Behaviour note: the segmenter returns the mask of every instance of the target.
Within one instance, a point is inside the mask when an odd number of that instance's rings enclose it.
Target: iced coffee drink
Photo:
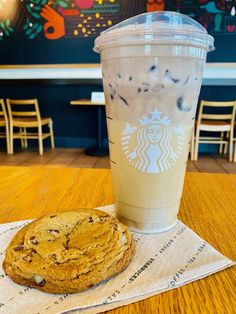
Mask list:
[[[106,111],[113,184],[113,190],[116,202],[116,216],[133,230],[146,233],[166,231],[176,224],[182,191],[197,102],[200,89],[207,51],[213,48],[213,38],[208,35],[203,27],[192,19],[181,14],[170,12],[157,12],[140,15],[123,22],[103,33],[96,41],[95,47],[101,54],[104,90],[106,99]]]

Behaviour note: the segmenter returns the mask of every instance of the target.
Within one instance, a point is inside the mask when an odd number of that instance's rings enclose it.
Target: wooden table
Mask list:
[[[107,205],[113,202],[110,170],[100,169],[86,169],[35,167],[5,167],[0,167],[0,223],[39,217],[44,214],[65,209],[74,209],[82,207],[93,207]],[[236,260],[236,179],[236,175],[224,174],[187,173],[184,191],[179,218],[203,238],[223,254],[234,260]],[[110,311],[109,313],[143,314],[148,313],[214,313],[224,314],[235,313],[236,305],[236,267],[232,267],[206,278],[176,289],[172,290],[133,304]]]

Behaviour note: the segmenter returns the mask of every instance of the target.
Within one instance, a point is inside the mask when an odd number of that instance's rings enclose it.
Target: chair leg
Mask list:
[[[194,155],[194,160],[196,161],[198,158],[198,150],[199,142],[200,130],[197,129],[196,132],[195,142]]]
[[[50,136],[51,144],[51,148],[55,148],[54,136],[53,129],[53,124],[52,119],[49,124]]]
[[[7,154],[10,154],[10,143],[9,130],[9,126],[7,122],[6,127],[6,140],[7,150]]]
[[[25,127],[24,128],[23,130],[24,134],[24,147],[27,148],[28,148],[27,134],[27,131]]]
[[[24,148],[25,148],[24,135],[23,128],[19,128],[20,130],[21,137],[22,136],[24,136],[20,138],[21,143],[21,147]]]
[[[39,148],[39,154],[42,155],[43,155],[43,143],[42,132],[42,128],[41,124],[38,128],[38,134]]]
[[[194,128],[193,129],[191,138],[191,142],[190,146],[191,144],[190,148],[191,146],[190,151],[190,158],[192,162],[194,159],[194,150],[195,152],[194,147],[194,139],[195,135]]]
[[[14,150],[13,143],[13,127],[11,124],[10,126],[9,141],[9,147],[10,149],[9,154],[13,154]]]
[[[232,162],[233,158],[233,132],[230,132],[230,133],[229,137],[230,135],[229,142],[229,161]]]
[[[224,154],[226,154],[228,149],[228,143],[226,143],[224,147]],[[226,139],[229,139],[229,133],[227,130],[226,135]]]
[[[228,149],[228,143],[224,144],[224,154],[226,154]]]
[[[234,151],[234,157],[233,162],[236,162],[236,138],[235,138]]]
[[[219,148],[219,154],[222,154],[223,152],[224,144],[222,143],[220,143]],[[224,133],[222,130],[221,135],[221,139],[222,141],[224,137]]]

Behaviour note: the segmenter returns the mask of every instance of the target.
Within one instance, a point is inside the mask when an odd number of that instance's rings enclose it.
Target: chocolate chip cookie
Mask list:
[[[109,278],[121,272],[130,262],[134,253],[134,241],[127,227],[122,224],[114,217],[102,211],[93,209],[83,209],[76,211],[66,211],[48,215],[34,221],[21,229],[12,240],[7,249],[3,267],[7,275],[14,281],[19,284],[30,286],[46,292],[55,293],[73,293],[88,289]]]

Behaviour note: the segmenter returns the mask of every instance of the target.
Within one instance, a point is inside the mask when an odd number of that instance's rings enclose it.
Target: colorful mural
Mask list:
[[[64,37],[69,38],[97,36],[100,32],[126,18],[144,11],[143,8],[145,5],[143,0],[128,1],[124,0],[20,0],[0,0],[0,40],[12,36],[17,36],[18,32],[23,32],[28,39],[43,38],[50,40],[55,40]],[[14,15],[12,13],[14,9]]]
[[[24,33],[25,37],[31,40],[44,38],[50,40],[54,40],[62,38],[71,38],[97,36],[100,32],[126,18],[144,11],[169,10],[177,11],[188,15],[199,21],[209,32],[215,35],[219,35],[223,34],[232,35],[236,35],[236,0],[218,0],[214,1],[210,0],[133,0],[129,1],[125,0],[0,0],[0,41],[11,36],[16,36],[20,33]]]
[[[236,35],[236,0],[214,0],[216,1],[208,0],[165,0],[165,10],[171,10],[183,13],[195,19],[201,23],[208,31],[210,33],[215,36],[220,35]]]
[[[18,64],[84,63],[99,62],[99,55],[93,52],[94,38],[98,36],[100,32],[117,23],[129,17],[148,11],[165,10],[181,12],[197,20],[214,36],[216,49],[213,53],[208,55],[208,62],[236,62],[236,55],[228,52],[236,50],[236,0],[121,0],[0,0],[0,38],[1,64]]]

